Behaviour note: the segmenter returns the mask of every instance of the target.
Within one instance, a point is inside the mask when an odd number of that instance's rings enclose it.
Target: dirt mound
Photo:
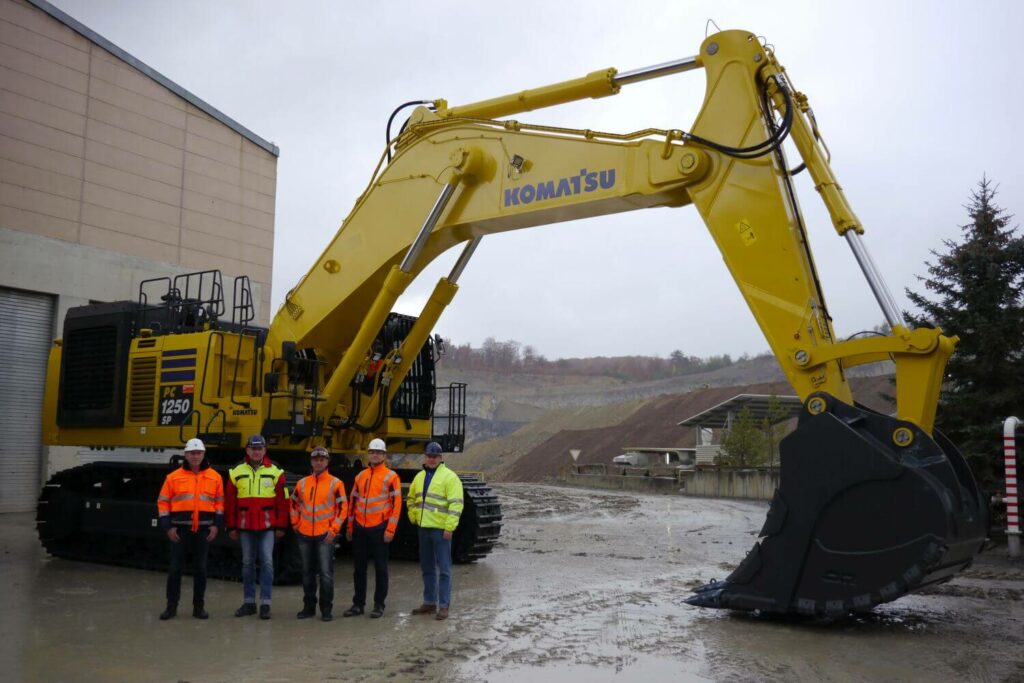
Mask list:
[[[683,394],[664,396],[646,401],[617,424],[576,430],[566,425],[511,464],[506,463],[502,477],[512,481],[539,481],[557,476],[560,469],[573,464],[569,449],[580,449],[578,464],[607,463],[626,446],[664,447],[696,445],[694,429],[679,427],[677,423],[742,393],[783,395],[793,393],[788,384],[779,382],[731,387],[716,387]],[[888,377],[852,378],[851,385],[859,401],[871,408],[884,412],[892,411],[892,404],[884,395],[894,393],[895,389]],[[504,438],[514,442],[519,432]]]
[[[509,434],[488,440],[471,443],[465,453],[446,455],[446,461],[458,471],[473,471],[486,472],[489,479],[499,480],[508,479],[508,471],[518,459],[563,430],[583,430],[619,424],[646,403],[640,399],[607,405],[585,406],[544,411],[538,418]]]

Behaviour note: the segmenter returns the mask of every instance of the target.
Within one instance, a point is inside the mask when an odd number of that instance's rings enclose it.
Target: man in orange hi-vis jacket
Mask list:
[[[185,462],[166,477],[157,501],[159,526],[171,540],[171,557],[166,590],[167,607],[159,618],[167,621],[175,616],[180,597],[181,579],[187,553],[191,550],[193,557],[193,617],[206,620],[209,616],[203,607],[207,576],[208,545],[215,539],[224,520],[224,493],[222,477],[205,461],[205,444],[199,439],[191,439],[186,444],[184,451]]]
[[[290,518],[298,543],[302,562],[303,582],[303,609],[296,615],[299,620],[316,616],[318,576],[319,575],[319,603],[322,621],[331,621],[333,604],[335,540],[348,513],[348,505],[343,483],[327,471],[330,455],[326,448],[317,445],[310,454],[312,473],[297,483],[292,494]]]
[[[364,469],[356,476],[350,495],[350,509],[346,537],[352,544],[354,571],[354,594],[352,606],[342,614],[347,617],[363,614],[366,601],[368,558],[373,555],[375,569],[374,606],[370,616],[377,619],[383,616],[388,589],[388,545],[392,540],[396,531],[402,507],[401,488],[398,475],[386,466],[386,444],[379,438],[371,441],[368,447],[369,467]]]

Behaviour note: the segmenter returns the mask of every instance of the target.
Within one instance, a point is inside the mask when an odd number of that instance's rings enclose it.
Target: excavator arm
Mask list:
[[[451,107],[439,100],[435,111],[419,107],[395,145],[395,157],[378,171],[331,243],[288,297],[271,326],[267,347],[272,353],[283,340],[316,350],[330,370],[319,413],[333,415],[395,301],[430,260],[461,243],[474,250],[480,239],[492,233],[645,208],[693,204],[703,218],[737,284],[794,389],[803,400],[820,391],[848,404],[853,402],[843,368],[892,357],[897,367],[897,416],[931,434],[944,365],[956,342],[936,329],[909,330],[858,236],[863,231],[831,170],[803,95],[793,90],[774,55],[746,32],[728,31],[707,38],[698,56],[641,75],[648,77],[703,67],[707,80],[705,103],[689,130],[645,130],[625,136],[536,126],[492,118],[580,98],[609,96],[638,77],[608,69],[583,78],[470,105]],[[791,136],[839,233],[849,241],[894,332],[890,336],[842,341],[836,339],[780,143]],[[440,281],[432,299],[437,315],[455,294],[457,276]]]

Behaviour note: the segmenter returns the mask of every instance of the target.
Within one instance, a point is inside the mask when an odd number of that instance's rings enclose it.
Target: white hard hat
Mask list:
[[[203,441],[197,438],[189,439],[184,448],[184,452],[195,451],[201,451],[205,452],[206,449]]]
[[[386,444],[382,439],[376,438],[369,443],[368,450],[371,451],[376,451],[387,452]]]

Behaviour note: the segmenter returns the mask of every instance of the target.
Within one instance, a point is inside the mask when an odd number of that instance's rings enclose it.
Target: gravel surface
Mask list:
[[[497,485],[506,520],[498,547],[483,563],[455,568],[452,616],[446,623],[409,614],[420,601],[419,566],[405,561],[392,563],[392,588],[385,619],[295,620],[302,596],[300,587],[276,588],[271,622],[231,616],[241,599],[240,584],[211,580],[207,598],[210,621],[193,620],[188,609],[174,621],[160,622],[164,576],[159,573],[49,559],[38,546],[30,515],[8,515],[0,534],[0,622],[6,681],[281,681],[304,680],[385,681],[389,680],[500,681],[789,681],[1024,680],[1024,565],[1005,559],[1005,548],[989,553],[952,582],[877,608],[871,615],[835,621],[778,619],[690,607],[683,602],[692,588],[711,578],[722,578],[743,558],[762,523],[766,506],[758,503],[608,492],[522,484]],[[338,560],[336,615],[346,607],[351,590],[351,562]],[[189,601],[190,581],[185,578],[183,601]]]

